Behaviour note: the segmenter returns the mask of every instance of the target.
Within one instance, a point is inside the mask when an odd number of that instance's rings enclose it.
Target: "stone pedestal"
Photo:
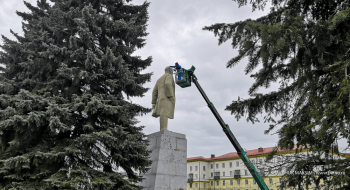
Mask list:
[[[158,131],[160,132],[153,133],[147,136],[150,142],[148,150],[152,150],[150,157],[152,164],[150,169],[147,173],[143,175],[144,180],[140,184],[140,186],[143,186],[144,190],[179,190],[181,189],[186,190],[187,184],[187,141],[184,134],[177,133],[169,131]]]

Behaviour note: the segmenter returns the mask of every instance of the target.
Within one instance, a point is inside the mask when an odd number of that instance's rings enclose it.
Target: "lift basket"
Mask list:
[[[192,65],[191,69],[187,70],[182,68],[183,69],[178,69],[176,73],[175,80],[176,84],[183,88],[191,86],[191,77],[190,75],[194,73],[195,67],[193,66]]]

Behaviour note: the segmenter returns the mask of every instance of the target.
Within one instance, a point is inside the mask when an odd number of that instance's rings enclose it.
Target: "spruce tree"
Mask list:
[[[334,159],[329,155],[341,156],[336,145],[338,139],[346,139],[349,146],[350,140],[350,109],[350,77],[349,60],[350,50],[350,0],[319,0],[311,1],[289,0],[272,0],[270,11],[267,15],[254,20],[250,19],[229,24],[225,23],[219,23],[204,27],[203,30],[211,31],[218,37],[219,45],[232,38],[232,46],[239,49],[239,54],[228,61],[227,68],[231,68],[238,64],[245,56],[249,58],[244,72],[250,75],[255,81],[249,90],[250,98],[235,100],[225,108],[238,119],[245,117],[253,123],[259,121],[256,114],[266,114],[263,121],[274,123],[264,132],[267,134],[275,129],[279,136],[278,147],[291,149],[296,145],[295,161],[288,167],[287,171],[292,169],[298,171],[311,171],[316,168],[326,171],[344,172],[347,174],[334,174],[329,179],[329,175],[295,175],[287,176],[282,186],[307,187],[314,181],[318,186],[323,179],[326,186],[332,186],[339,189],[349,189],[350,161],[349,157],[342,159]],[[263,94],[258,92],[258,88],[269,88],[273,82],[277,82],[281,85],[278,90]],[[251,1],[253,9],[263,9],[269,1],[265,0]],[[305,157],[298,153],[303,149],[310,149],[314,152]],[[235,0],[240,6],[247,5],[247,0]],[[269,155],[269,160],[277,153],[275,151]],[[254,71],[259,65],[261,69],[254,73]],[[279,114],[279,119],[273,116]]]
[[[144,83],[149,82],[152,73],[139,73],[151,64],[152,58],[143,59],[139,56],[130,55],[138,48],[142,48],[145,44],[146,29],[148,18],[147,8],[150,4],[146,2],[141,5],[129,4],[130,0],[52,0],[52,6],[45,0],[38,0],[36,7],[24,1],[30,12],[15,12],[27,22],[22,22],[24,37],[11,31],[18,41],[14,41],[2,35],[3,43],[0,58],[1,67],[0,82],[0,189],[139,189],[137,183],[142,179],[133,171],[145,172],[151,163],[148,159],[149,153],[146,148],[148,143],[142,130],[144,126],[138,127],[136,117],[150,112],[151,108],[146,108],[128,101],[129,97],[141,97],[150,89],[142,87]],[[128,176],[118,172],[118,168],[124,169]]]

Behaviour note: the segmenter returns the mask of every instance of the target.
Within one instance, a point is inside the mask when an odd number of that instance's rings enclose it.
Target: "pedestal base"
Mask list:
[[[150,155],[150,160],[152,160],[152,164],[150,169],[147,173],[143,175],[144,180],[140,184],[140,186],[143,186],[144,190],[179,190],[181,189],[186,190],[187,184],[187,141],[184,134],[177,133],[169,131],[158,131],[160,132],[153,133],[147,136],[150,142],[148,149],[153,151]]]

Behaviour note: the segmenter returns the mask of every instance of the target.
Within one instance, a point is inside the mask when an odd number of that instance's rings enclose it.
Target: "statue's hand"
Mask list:
[[[156,107],[155,106],[155,104],[152,104],[152,108]]]

